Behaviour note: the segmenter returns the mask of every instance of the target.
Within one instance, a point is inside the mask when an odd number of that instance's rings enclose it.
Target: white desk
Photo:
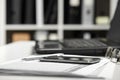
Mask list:
[[[26,42],[28,41],[22,41],[24,42],[20,41],[22,42],[17,42],[10,44],[0,47],[0,63],[8,61],[13,60],[24,57],[29,56],[32,54],[32,48],[34,45],[35,44],[34,41]]]
[[[34,46],[34,42],[32,41],[30,42],[17,42],[1,47],[0,48],[0,61],[1,63],[4,62],[17,59],[20,58],[30,56],[32,53],[32,47]],[[104,69],[99,71],[101,71],[101,74],[105,74],[103,75],[111,80],[120,80],[120,65],[116,65],[116,64],[111,63],[107,65],[106,65]],[[0,79],[3,79],[4,76],[1,76]],[[31,78],[30,80],[35,80]],[[13,79],[9,79],[7,80],[11,80]],[[17,79],[20,80],[22,79]]]

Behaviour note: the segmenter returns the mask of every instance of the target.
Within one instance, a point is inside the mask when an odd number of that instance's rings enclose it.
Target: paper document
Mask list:
[[[94,72],[95,71],[109,62],[109,60],[107,59],[100,59],[102,60],[98,63],[90,65],[78,70],[72,72],[72,73],[80,75],[91,75],[93,71]]]
[[[101,61],[98,63],[90,65],[79,64],[63,63],[46,62],[40,62],[40,57],[36,56],[31,56],[33,57],[30,57],[14,61],[6,63],[2,65],[0,65],[0,72],[1,76],[3,74],[19,74],[21,73],[29,75],[29,74],[32,75],[32,74],[36,75],[40,74],[38,75],[42,74],[40,75],[52,75],[52,73],[62,72],[61,76],[62,75],[64,74],[62,73],[70,73],[70,74],[72,73],[74,75],[88,75],[92,73],[94,71],[101,67],[109,62],[110,61],[106,59],[102,59],[101,57]],[[49,56],[48,54],[47,56]],[[43,57],[42,55],[41,57]],[[55,75],[54,73],[53,75]],[[84,78],[83,80],[85,80]],[[97,80],[96,78],[95,80]]]
[[[44,77],[40,76],[42,77],[36,76],[38,77],[28,76],[21,76],[23,77],[19,76],[6,76],[8,77],[4,76],[0,76],[0,79],[3,80],[106,80],[104,79],[95,79],[81,78],[73,78],[69,77],[71,78],[67,77],[69,78],[63,77]]]
[[[104,77],[108,79],[112,79],[113,75],[114,75],[114,71],[116,66],[116,64],[112,62],[109,62],[102,71],[103,72],[99,72],[101,73],[97,76],[100,77]],[[115,80],[114,78],[113,80]]]
[[[20,62],[15,62],[8,64],[2,65],[1,64],[0,69],[5,69],[20,70],[26,70],[41,71],[52,71],[55,72],[53,71],[57,72],[61,72],[65,71],[63,72],[68,71],[79,66],[78,64],[72,64],[58,63],[43,62],[35,61],[18,61]]]

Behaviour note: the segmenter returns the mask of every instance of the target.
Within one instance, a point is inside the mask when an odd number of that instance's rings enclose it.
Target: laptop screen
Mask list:
[[[111,27],[108,33],[107,38],[108,41],[113,42],[119,44],[120,44],[120,0],[118,0],[118,1],[115,13],[113,18],[110,24],[110,28]]]

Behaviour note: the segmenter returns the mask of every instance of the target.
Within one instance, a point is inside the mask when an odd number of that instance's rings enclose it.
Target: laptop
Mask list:
[[[119,36],[120,32],[120,1],[118,1],[118,2],[114,16],[110,24],[110,26],[111,26],[109,31],[108,32],[106,39],[93,39],[89,40],[79,39],[72,39],[64,40],[63,42],[55,41],[45,41],[41,44],[44,46],[41,47],[41,45],[37,40],[36,42],[35,49],[34,51],[38,54],[42,54],[57,53],[71,54],[78,55],[96,56],[104,56],[106,51],[107,47],[112,46],[110,47],[120,48],[120,34]]]

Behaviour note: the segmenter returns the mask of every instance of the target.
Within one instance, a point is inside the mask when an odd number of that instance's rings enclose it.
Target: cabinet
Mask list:
[[[36,0],[36,24],[7,24],[6,19],[7,19],[6,12],[6,8],[7,8],[6,6],[7,0],[0,0],[0,6],[1,4],[0,11],[0,45],[2,45],[6,44],[7,40],[10,37],[7,37],[7,32],[9,31],[13,32],[11,31],[33,31],[35,32],[34,37],[34,39],[39,39],[40,37],[38,36],[42,35],[41,36],[43,35],[48,37],[48,32],[52,32],[56,33],[57,37],[60,40],[62,40],[66,37],[64,37],[66,32],[73,31],[84,31],[88,32],[95,31],[108,31],[110,27],[109,24],[102,25],[94,24],[64,24],[64,0],[59,0],[57,1],[58,5],[57,14],[58,12],[57,19],[57,24],[44,24],[43,18],[44,20],[44,15],[43,10],[44,12],[43,1],[45,0]],[[114,15],[115,6],[117,2],[117,0],[110,0],[110,17],[112,20],[113,13]]]

